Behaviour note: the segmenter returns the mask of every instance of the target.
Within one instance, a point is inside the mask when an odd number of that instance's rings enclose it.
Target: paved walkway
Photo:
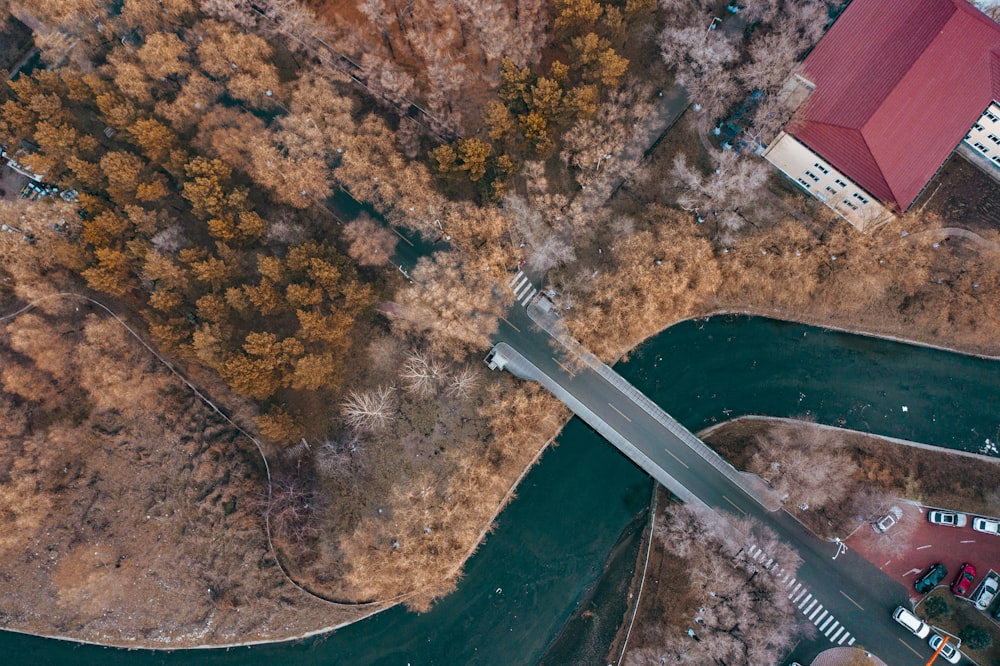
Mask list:
[[[834,648],[821,653],[811,662],[811,666],[845,666],[858,663],[851,661],[852,657],[856,656],[858,649],[840,648]],[[871,666],[886,666],[885,662],[879,659],[870,653],[864,652],[868,657]]]
[[[972,515],[969,515],[969,526],[957,528],[934,525],[927,522],[926,515],[927,508],[904,502],[897,502],[904,514],[900,524],[884,535],[877,534],[867,525],[863,525],[845,542],[863,557],[906,587],[914,603],[923,596],[914,591],[913,582],[933,564],[942,563],[949,571],[942,585],[949,585],[963,563],[970,562],[980,571],[976,585],[990,568],[1000,569],[1000,538],[971,530]],[[897,541],[889,540],[893,529],[901,529]]]

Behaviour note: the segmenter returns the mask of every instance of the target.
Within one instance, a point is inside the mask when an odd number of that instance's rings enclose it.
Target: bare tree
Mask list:
[[[352,427],[362,430],[379,430],[384,428],[395,419],[395,406],[392,399],[393,387],[389,386],[382,386],[372,390],[362,391],[351,391],[341,406],[345,422]]]
[[[428,397],[436,393],[438,386],[444,375],[444,370],[436,363],[427,356],[419,352],[411,352],[407,357],[403,365],[400,376],[409,391],[424,397]]]
[[[319,532],[317,521],[317,497],[301,474],[297,473],[272,481],[270,502],[267,508],[267,513],[271,529],[273,534],[294,544],[300,545],[318,536]]]
[[[762,160],[752,155],[743,156],[731,150],[713,151],[710,156],[714,165],[713,171],[704,175],[688,164],[686,156],[682,153],[675,158],[673,171],[674,183],[680,190],[676,200],[681,207],[696,213],[701,220],[716,225],[716,237],[727,243],[731,241],[733,233],[752,221],[748,216],[749,208],[760,198],[770,172]]]
[[[477,369],[470,365],[465,365],[450,377],[446,390],[446,394],[450,397],[455,398],[467,398],[479,386],[481,379],[481,373]]]
[[[761,548],[793,574],[801,562],[799,556],[756,520],[731,523],[712,511],[684,505],[669,507],[670,515],[654,527],[654,534],[659,545],[669,554],[682,559],[690,585],[687,595],[693,608],[683,609],[684,625],[664,626],[662,618],[651,617],[643,618],[660,626],[654,631],[641,631],[625,659],[627,664],[695,664],[718,663],[751,665],[777,663],[790,646],[797,626],[792,605],[775,577],[763,570],[745,553],[750,545]],[[658,608],[669,608],[668,600],[662,599],[653,604]]]
[[[687,89],[690,99],[704,107],[706,112],[712,116],[718,115],[737,91],[731,73],[726,69],[737,60],[738,52],[734,39],[723,30],[710,29],[703,23],[704,15],[688,18],[686,23],[668,24],[661,33],[658,41],[663,60],[676,71],[676,81]]]
[[[363,214],[344,225],[344,237],[349,242],[348,251],[349,255],[363,265],[383,265],[391,260],[391,256],[396,246],[396,238],[391,231],[368,216]]]
[[[361,452],[364,444],[361,435],[357,430],[350,429],[331,439],[327,439],[317,448],[314,456],[317,470],[324,476],[333,478],[356,477],[360,469]]]
[[[828,431],[805,423],[799,424],[782,423],[774,426],[756,438],[757,451],[750,460],[749,469],[760,476],[771,485],[786,504],[817,508],[843,500],[851,486],[850,479],[858,468],[844,449],[844,440],[839,436],[830,436]],[[843,482],[834,482],[838,478]]]

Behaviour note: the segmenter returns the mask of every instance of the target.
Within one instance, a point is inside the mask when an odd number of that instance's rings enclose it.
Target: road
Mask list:
[[[777,570],[797,607],[818,627],[813,649],[805,648],[795,653],[804,656],[830,645],[862,645],[890,664],[923,664],[932,653],[929,646],[892,621],[891,613],[897,605],[909,605],[907,589],[850,550],[835,557],[840,546],[816,537],[784,511],[770,511],[759,499],[710,462],[590,366],[570,360],[561,344],[534,323],[519,304],[508,311],[494,340],[507,344],[555,385],[557,394],[563,392],[571,398],[566,402],[583,418],[605,436],[606,428],[594,420],[603,421],[615,435],[624,438],[642,453],[640,465],[649,473],[648,462],[652,461],[669,477],[684,486],[678,495],[687,495],[723,514],[757,519],[798,550],[803,560],[795,580]],[[761,552],[758,559],[763,568],[770,558]]]

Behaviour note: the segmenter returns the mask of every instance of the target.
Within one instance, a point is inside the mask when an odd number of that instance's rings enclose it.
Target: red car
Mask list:
[[[951,586],[952,592],[958,596],[966,596],[968,593],[976,576],[976,568],[970,563],[964,563]]]

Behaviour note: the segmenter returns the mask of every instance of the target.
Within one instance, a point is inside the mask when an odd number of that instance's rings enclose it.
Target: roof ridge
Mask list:
[[[864,126],[858,132],[866,150],[871,158],[879,177],[885,185],[889,192],[891,192],[893,197],[893,202],[901,207],[900,201],[900,197],[886,176],[882,168],[882,164],[873,151],[864,132]]]

